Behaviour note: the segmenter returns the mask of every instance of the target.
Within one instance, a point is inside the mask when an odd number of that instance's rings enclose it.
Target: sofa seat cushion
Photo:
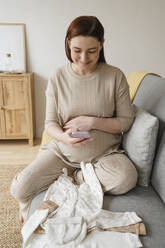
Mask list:
[[[147,232],[147,236],[140,236],[141,241],[145,248],[165,247],[165,206],[155,191],[152,186],[146,187],[137,186],[137,187],[126,194],[118,196],[106,195],[104,197],[104,204],[103,208],[112,211],[116,212],[135,211],[138,216],[142,218],[146,226]]]

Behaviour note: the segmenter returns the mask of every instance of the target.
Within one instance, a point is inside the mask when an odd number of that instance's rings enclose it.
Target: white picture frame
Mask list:
[[[0,23],[0,72],[6,72],[6,73],[10,72],[21,73],[25,73],[26,71],[26,56],[25,35],[25,24],[19,23]]]

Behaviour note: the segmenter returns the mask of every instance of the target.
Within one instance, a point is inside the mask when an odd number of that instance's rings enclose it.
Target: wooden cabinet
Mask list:
[[[33,86],[33,73],[26,73],[24,74],[0,74],[0,139],[28,139],[30,145],[33,145],[34,129],[35,128],[34,123],[34,117],[33,113],[34,109],[33,103],[34,101]]]

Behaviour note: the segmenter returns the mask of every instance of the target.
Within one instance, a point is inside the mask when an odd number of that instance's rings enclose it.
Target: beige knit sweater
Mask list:
[[[121,70],[105,63],[100,63],[95,71],[91,75],[81,76],[77,75],[72,69],[70,63],[56,71],[49,80],[46,92],[46,110],[45,129],[52,125],[56,125],[62,127],[72,117],[84,115],[106,118],[116,117],[120,120],[121,132],[126,132],[132,125],[134,119],[134,115],[130,99],[129,88],[125,76]],[[49,147],[60,157],[69,164],[73,166],[79,167],[80,161],[91,162],[97,161],[97,159],[113,152],[118,152],[121,141],[122,134],[114,134],[98,130],[90,130],[91,137],[93,137],[93,141],[79,148],[74,148],[56,140],[50,142]]]

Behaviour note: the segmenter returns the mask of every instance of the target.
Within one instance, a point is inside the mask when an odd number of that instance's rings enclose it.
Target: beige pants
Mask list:
[[[74,174],[75,180],[80,184],[83,180],[81,170],[70,166],[66,164],[51,151],[46,149],[41,151],[33,162],[23,170],[15,176],[11,185],[11,193],[14,198],[18,200],[20,208],[20,214],[25,221],[27,219],[29,207],[32,199],[35,195],[44,190],[48,188],[50,184],[62,174],[62,170],[64,167],[68,169],[68,174],[70,175]],[[128,158],[125,154],[115,153],[104,157],[100,159],[94,164],[95,172],[103,188],[103,192],[108,192],[112,194],[121,194],[125,193],[134,187],[135,187],[137,180],[137,172],[134,165]]]

